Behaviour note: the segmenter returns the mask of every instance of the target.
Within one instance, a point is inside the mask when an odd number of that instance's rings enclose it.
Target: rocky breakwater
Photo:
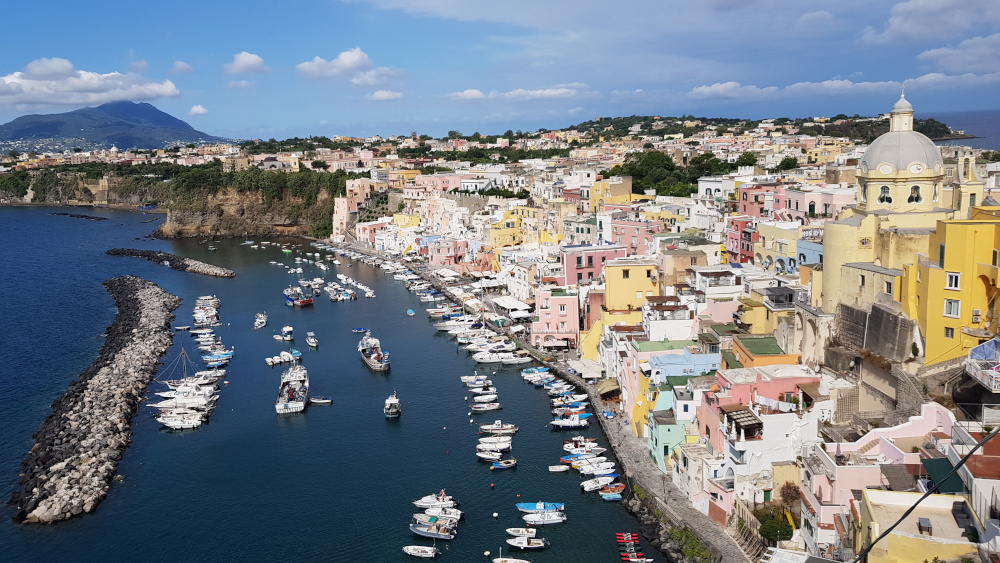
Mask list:
[[[120,248],[107,250],[106,254],[116,256],[131,256],[142,257],[153,262],[164,264],[176,270],[184,271],[218,277],[224,277],[228,278],[235,277],[236,273],[232,270],[196,260],[158,251]]]
[[[171,345],[173,312],[180,304],[180,299],[147,280],[133,276],[124,276],[107,280],[104,285],[115,301],[119,313],[107,330],[105,343],[98,357],[52,406],[52,412],[34,435],[35,444],[23,462],[20,485],[9,501],[18,508],[15,520],[20,522],[51,523],[92,511],[107,494],[118,464],[131,439],[131,419],[139,407],[148,385],[155,375],[158,360]]]

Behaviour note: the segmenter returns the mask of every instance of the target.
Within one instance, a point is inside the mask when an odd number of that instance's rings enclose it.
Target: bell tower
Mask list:
[[[956,175],[958,180],[953,189],[955,194],[953,201],[953,207],[956,211],[956,218],[971,218],[971,211],[973,207],[981,204],[984,198],[985,182],[979,179],[975,171],[975,158],[970,155],[963,155],[958,160]]]

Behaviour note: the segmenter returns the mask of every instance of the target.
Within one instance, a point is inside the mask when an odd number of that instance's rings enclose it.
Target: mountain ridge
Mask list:
[[[191,125],[158,109],[150,103],[121,101],[107,103],[94,107],[86,107],[58,114],[31,114],[19,117],[0,126],[0,146],[29,150],[81,148],[86,149],[128,148],[151,149],[162,148],[171,143],[193,143],[216,142],[226,140],[194,129]]]

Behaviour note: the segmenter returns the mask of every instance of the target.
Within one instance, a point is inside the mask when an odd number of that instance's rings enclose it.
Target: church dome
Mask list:
[[[912,131],[891,131],[879,136],[866,150],[861,162],[863,170],[877,170],[882,165],[887,163],[892,166],[894,170],[884,173],[906,170],[918,162],[923,169],[939,170],[943,163],[940,151],[929,138],[918,132]]]
[[[907,170],[918,172],[925,170],[940,170],[943,162],[939,148],[926,136],[912,129],[913,106],[902,95],[891,110],[890,131],[880,136],[870,144],[861,161],[862,172],[866,173],[870,170],[878,170],[884,174]],[[893,168],[889,170],[885,165],[887,164]]]

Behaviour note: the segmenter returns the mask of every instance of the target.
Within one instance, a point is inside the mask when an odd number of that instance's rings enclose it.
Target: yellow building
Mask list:
[[[632,200],[632,178],[627,176],[621,177],[616,177],[609,178],[596,181],[589,190],[590,194],[589,203],[590,207],[588,211],[598,213],[603,212],[605,205],[625,203]]]
[[[778,326],[778,322],[781,317],[792,317],[795,313],[795,291],[787,287],[752,288],[749,299],[745,297],[739,298],[740,304],[736,313],[740,316],[740,324],[749,325],[747,329],[750,334],[773,334]]]
[[[939,221],[935,230],[930,236],[926,252],[903,268],[900,299],[905,313],[918,323],[924,346],[925,364],[933,364],[964,356],[974,347],[996,335],[998,319],[996,303],[998,292],[997,284],[1000,271],[1000,207],[980,207],[972,210],[972,219]]]
[[[420,216],[416,214],[409,214],[397,213],[393,215],[393,223],[397,225],[401,228],[416,227],[420,225]]]
[[[797,243],[802,225],[796,221],[761,221],[756,224],[760,239],[753,245],[755,257],[755,263],[759,264],[768,271],[780,273],[786,273],[794,269],[797,258]]]
[[[658,282],[659,274],[656,261],[651,259],[618,258],[608,261],[605,265],[603,275],[606,281],[604,288],[591,290],[592,294],[603,293],[604,303],[600,316],[593,326],[581,328],[581,354],[584,359],[598,360],[598,345],[603,335],[604,327],[619,325],[636,325],[642,321],[642,308],[648,297],[661,295],[660,287]]]
[[[942,160],[939,149],[924,135],[913,130],[913,108],[904,96],[893,106],[890,116],[890,131],[877,138],[866,150],[858,171],[857,206],[844,209],[836,221],[826,223],[824,230],[824,255],[821,306],[824,311],[834,314],[842,301],[841,288],[847,282],[841,274],[846,264],[866,263],[889,269],[901,270],[903,265],[914,261],[915,254],[926,251],[930,234],[938,221],[951,219],[955,211],[944,207],[940,200],[944,177]],[[857,288],[845,288],[852,292]]]
[[[866,559],[867,563],[910,563],[928,560],[955,561],[965,558],[979,560],[977,545],[968,539],[969,529],[975,529],[971,508],[959,495],[933,494],[924,499],[910,515],[903,516],[923,495],[918,492],[904,492],[864,489],[861,501],[852,501],[851,520],[851,533],[855,552],[859,553],[869,545],[898,520],[903,519],[886,537],[874,544]],[[955,517],[958,507],[961,518]]]

